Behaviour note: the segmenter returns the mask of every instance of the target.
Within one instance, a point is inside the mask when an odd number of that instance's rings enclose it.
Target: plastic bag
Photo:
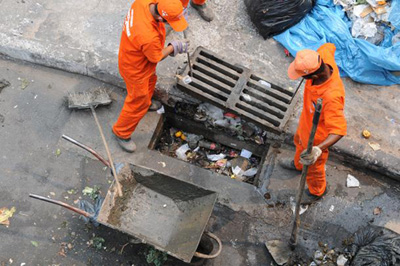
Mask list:
[[[283,0],[274,1],[266,0],[245,0],[247,11],[252,21],[257,28],[260,34],[266,39],[271,37],[284,31],[299,22],[313,7],[313,0],[289,0],[291,1]]]
[[[86,223],[90,222],[93,223],[94,226],[99,226],[99,223],[97,222],[97,218],[99,214],[104,198],[100,196],[95,200],[95,204],[94,205],[91,203],[85,200],[79,200],[79,208],[93,215],[91,218],[87,218],[87,217],[81,215],[80,218],[82,218]]]
[[[281,43],[294,57],[299,50],[306,49],[316,50],[323,44],[329,42],[335,44],[336,48],[335,59],[340,69],[341,76],[348,76],[357,82],[381,85],[387,85],[400,84],[400,77],[393,75],[391,71],[400,71],[400,43],[392,44],[391,40],[396,31],[392,32],[388,29],[385,33],[385,37],[379,46],[373,44],[363,39],[354,38],[351,34],[351,22],[347,17],[341,6],[335,6],[331,0],[317,0],[316,4],[312,11],[299,23],[279,35],[275,36],[274,39]],[[399,4],[400,0],[392,0],[392,10],[390,15],[394,15],[394,3]],[[400,11],[396,16],[400,18]]]
[[[360,229],[351,237],[348,246],[349,251],[352,257],[350,265],[355,266],[380,265],[383,266],[400,265],[400,235],[386,228],[375,226],[369,226]]]

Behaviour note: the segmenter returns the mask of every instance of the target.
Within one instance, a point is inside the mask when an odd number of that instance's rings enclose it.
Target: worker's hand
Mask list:
[[[173,54],[169,54],[172,56],[176,56],[175,55],[183,53],[187,53],[188,51],[189,44],[189,40],[175,40],[170,43],[167,45],[172,45],[174,50]]]
[[[304,150],[300,155],[300,163],[307,166],[312,165],[315,163],[322,153],[322,150],[317,146],[313,146],[310,154],[307,154],[307,150]]]

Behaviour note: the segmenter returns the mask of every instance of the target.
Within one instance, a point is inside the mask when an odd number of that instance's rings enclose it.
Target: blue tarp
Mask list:
[[[357,82],[381,85],[387,85],[400,84],[400,77],[391,74],[390,71],[400,71],[400,41],[392,45],[391,38],[400,28],[400,0],[392,0],[392,10],[389,17],[390,22],[398,28],[393,32],[388,28],[385,31],[385,37],[380,46],[375,45],[365,40],[352,37],[351,32],[351,21],[348,19],[341,6],[334,5],[333,0],[317,0],[315,6],[311,12],[297,24],[273,38],[279,42],[290,51],[291,54],[295,56],[298,51],[306,48],[316,50],[323,44],[328,42],[334,43],[337,49],[335,56],[336,61],[340,69],[341,76],[348,76]]]

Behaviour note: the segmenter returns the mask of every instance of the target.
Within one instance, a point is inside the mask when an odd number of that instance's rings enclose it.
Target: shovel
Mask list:
[[[299,188],[296,199],[295,217],[291,237],[289,243],[285,241],[279,240],[271,240],[265,243],[266,247],[273,258],[278,265],[282,265],[288,262],[291,254],[297,246],[297,237],[298,231],[300,224],[300,209],[301,201],[305,185],[308,168],[309,166],[304,165],[302,171]],[[312,150],[314,139],[320,116],[322,108],[322,100],[323,99],[319,98],[315,107],[315,110],[313,118],[313,123],[307,147],[307,153],[310,154]]]

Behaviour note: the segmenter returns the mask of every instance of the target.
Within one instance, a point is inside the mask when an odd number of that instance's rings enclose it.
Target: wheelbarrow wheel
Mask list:
[[[192,260],[191,265],[202,265],[204,261],[204,259],[211,259],[215,258],[221,253],[222,249],[222,245],[221,241],[217,236],[210,232],[205,232],[202,236],[198,249],[194,255],[194,257]],[[210,239],[214,239],[218,244],[218,251],[214,254],[210,254],[214,249],[214,245]]]

